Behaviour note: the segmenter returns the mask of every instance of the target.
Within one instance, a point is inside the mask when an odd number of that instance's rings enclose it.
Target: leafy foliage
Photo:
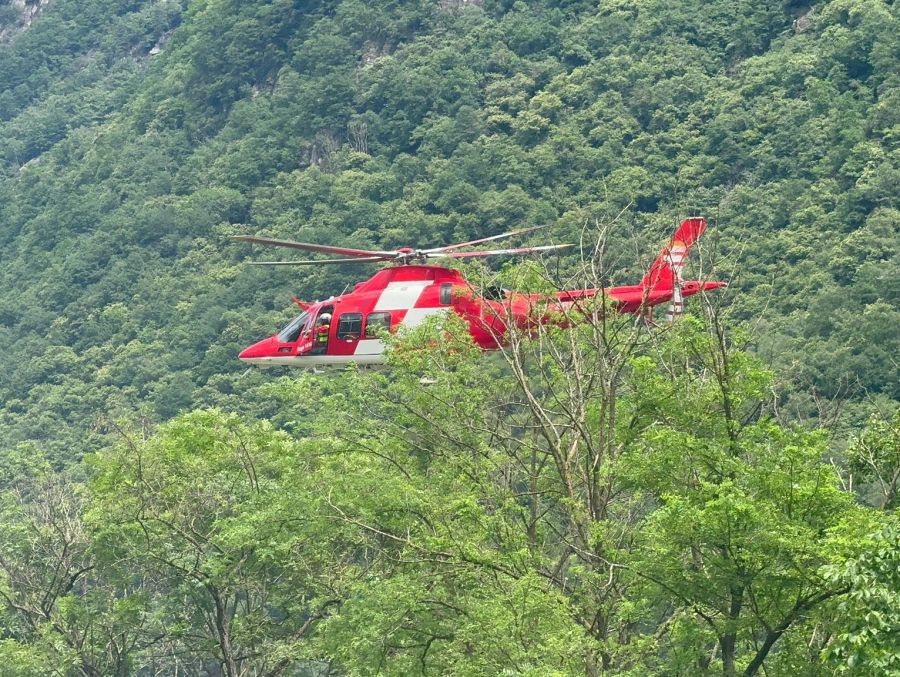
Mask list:
[[[898,9],[882,0],[834,0],[818,4],[761,2],[427,2],[168,0],[53,1],[33,16],[0,2],[0,351],[0,521],[0,662],[17,674],[121,674],[178,669],[236,674],[313,674],[331,667],[354,673],[703,674],[894,670],[896,435],[899,305]],[[752,320],[753,341],[689,321],[663,339],[590,307],[591,323],[522,338],[506,354],[482,357],[461,336],[432,325],[396,346],[391,374],[349,373],[333,378],[241,374],[236,351],[284,321],[289,292],[308,299],[335,293],[367,273],[362,266],[291,273],[245,268],[248,252],[226,238],[247,230],[295,239],[385,247],[438,244],[549,222],[557,240],[605,239],[602,283],[634,280],[642,271],[633,251],[655,251],[679,216],[698,212],[712,218],[700,268],[732,283],[726,299],[732,321]],[[824,459],[831,442],[875,511],[859,506]],[[548,278],[532,265],[500,274],[523,288],[545,290]],[[797,421],[835,424],[833,439],[796,427]],[[578,277],[578,261],[563,259],[560,276]]]
[[[895,510],[898,504],[900,487],[900,408],[890,421],[878,416],[873,416],[865,430],[854,440],[847,451],[850,470],[863,482],[867,482],[879,505],[886,510]]]
[[[838,662],[840,672],[855,674],[871,674],[900,675],[900,657],[896,640],[900,625],[898,613],[898,599],[900,563],[900,539],[895,518],[869,537],[861,554],[839,565],[828,567],[827,572],[834,581],[849,588],[849,592],[837,608],[845,627],[828,649],[829,655]]]
[[[632,205],[610,238],[609,266],[618,281],[638,275],[628,231],[640,227],[640,250],[654,251],[675,217],[694,210],[713,216],[719,277],[731,279],[736,314],[762,321],[761,351],[792,378],[783,387],[799,417],[819,416],[815,400],[869,393],[896,399],[897,237],[895,120],[897,80],[895,11],[879,0],[829,2],[814,9],[775,3],[619,3],[599,8],[581,3],[392,3],[374,8],[360,2],[149,2],[110,0],[85,8],[64,0],[43,8],[30,27],[0,44],[3,171],[0,180],[0,239],[5,300],[0,300],[0,347],[7,356],[0,383],[6,444],[40,439],[58,462],[102,446],[92,412],[139,412],[161,420],[197,405],[223,405],[259,413],[266,407],[251,394],[260,379],[239,377],[234,353],[281,322],[286,296],[320,297],[339,291],[364,269],[267,272],[242,268],[247,252],[224,237],[245,230],[303,239],[390,246],[441,243],[523,225],[554,222],[558,239],[578,237],[584,224],[607,219]]]

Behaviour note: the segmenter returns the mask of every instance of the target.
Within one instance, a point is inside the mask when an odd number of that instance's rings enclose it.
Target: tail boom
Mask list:
[[[612,300],[618,313],[639,313],[659,304],[670,303],[666,317],[673,319],[683,313],[685,299],[696,294],[727,286],[725,282],[684,281],[683,272],[690,250],[706,229],[707,223],[703,217],[691,217],[683,221],[672,236],[668,244],[653,263],[639,284],[600,289],[569,290],[555,293],[555,300],[566,307],[582,299],[604,294]]]

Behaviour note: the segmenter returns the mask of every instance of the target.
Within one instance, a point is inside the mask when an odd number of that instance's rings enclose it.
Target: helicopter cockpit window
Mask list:
[[[452,300],[452,283],[443,283],[440,288],[440,296],[439,300],[442,305],[450,305]]]
[[[337,334],[337,338],[341,340],[354,341],[360,338],[362,330],[362,313],[345,313],[339,316]]]
[[[375,312],[368,315],[366,323],[366,338],[376,338],[382,333],[390,332],[391,316],[389,312]]]
[[[283,343],[292,343],[297,341],[300,332],[308,317],[308,313],[304,312],[293,320],[283,329],[278,334],[278,340]]]

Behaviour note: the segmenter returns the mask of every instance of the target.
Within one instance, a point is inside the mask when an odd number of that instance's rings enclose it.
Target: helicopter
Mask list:
[[[394,264],[355,286],[349,293],[310,304],[293,298],[302,312],[277,333],[240,351],[239,360],[252,365],[318,368],[351,364],[374,365],[386,363],[384,333],[418,326],[430,317],[454,312],[464,320],[475,343],[485,351],[503,348],[512,325],[524,329],[553,321],[554,312],[566,314],[563,324],[570,323],[568,311],[577,309],[584,300],[603,294],[616,312],[649,315],[657,304],[670,303],[666,315],[669,322],[683,314],[685,297],[723,287],[728,283],[682,279],[682,272],[690,250],[707,226],[703,217],[685,218],[638,285],[569,290],[548,294],[525,294],[499,289],[490,294],[476,293],[457,269],[427,264],[431,259],[462,259],[540,253],[569,248],[571,243],[478,251],[459,250],[536,230],[544,226],[523,228],[466,242],[428,249],[367,250],[298,242],[242,234],[231,238],[255,244],[341,256],[330,259],[252,262],[256,265],[292,266],[329,265],[353,262],[386,262]]]

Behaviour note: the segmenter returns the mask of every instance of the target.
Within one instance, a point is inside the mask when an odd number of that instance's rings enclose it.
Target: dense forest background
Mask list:
[[[252,0],[1,0],[0,7],[0,442],[2,497],[0,656],[13,674],[189,674],[446,673],[775,674],[900,671],[896,596],[898,445],[900,385],[900,20],[891,1],[711,2],[421,0],[408,2]],[[722,315],[693,320],[664,340],[699,361],[668,370],[679,390],[654,380],[646,346],[626,356],[622,411],[656,411],[670,442],[698,434],[730,470],[687,491],[698,472],[669,457],[660,439],[620,433],[617,465],[604,470],[635,503],[625,513],[576,515],[577,491],[547,511],[581,538],[564,557],[549,530],[537,539],[537,516],[518,542],[504,540],[519,480],[500,485],[488,467],[515,466],[521,454],[472,426],[495,405],[493,390],[546,392],[526,369],[465,353],[432,357],[455,375],[429,394],[460,406],[458,437],[432,420],[404,418],[421,406],[416,358],[387,375],[308,377],[244,370],[234,357],[242,347],[273,332],[292,313],[289,295],[322,299],[371,273],[363,265],[302,271],[248,267],[253,253],[227,236],[246,232],[353,246],[437,245],[545,223],[554,242],[607,236],[607,283],[634,283],[682,216],[703,213],[712,225],[701,243],[704,273],[730,281]],[[409,449],[368,447],[393,460],[384,467],[340,444],[342,419],[360,430],[394,420]],[[725,500],[722,478],[741,495],[748,553],[723,544],[712,505]],[[735,402],[725,380],[707,392],[687,375],[705,374],[703,357],[734,367],[744,418],[714,419]],[[677,523],[706,526],[721,569],[701,582],[697,551]],[[453,446],[496,449],[476,468],[431,464],[419,456],[423,438],[437,458],[451,459]],[[709,408],[707,422],[679,418],[686,401]],[[609,350],[577,353],[608,366],[624,355]],[[627,455],[629,444],[660,461],[653,471]],[[510,418],[483,423],[522,436]],[[709,342],[722,325],[740,341]],[[627,526],[615,535],[596,526],[611,519]],[[229,453],[238,441],[254,470]],[[147,532],[146,510],[167,527]],[[669,395],[645,401],[641,384]],[[360,396],[375,391],[387,398],[378,407]],[[431,542],[418,542],[415,529],[428,524]],[[803,495],[782,503],[785,486]],[[694,579],[670,578],[695,566]],[[453,574],[424,565],[439,559]],[[620,397],[606,388],[597,402]]]

